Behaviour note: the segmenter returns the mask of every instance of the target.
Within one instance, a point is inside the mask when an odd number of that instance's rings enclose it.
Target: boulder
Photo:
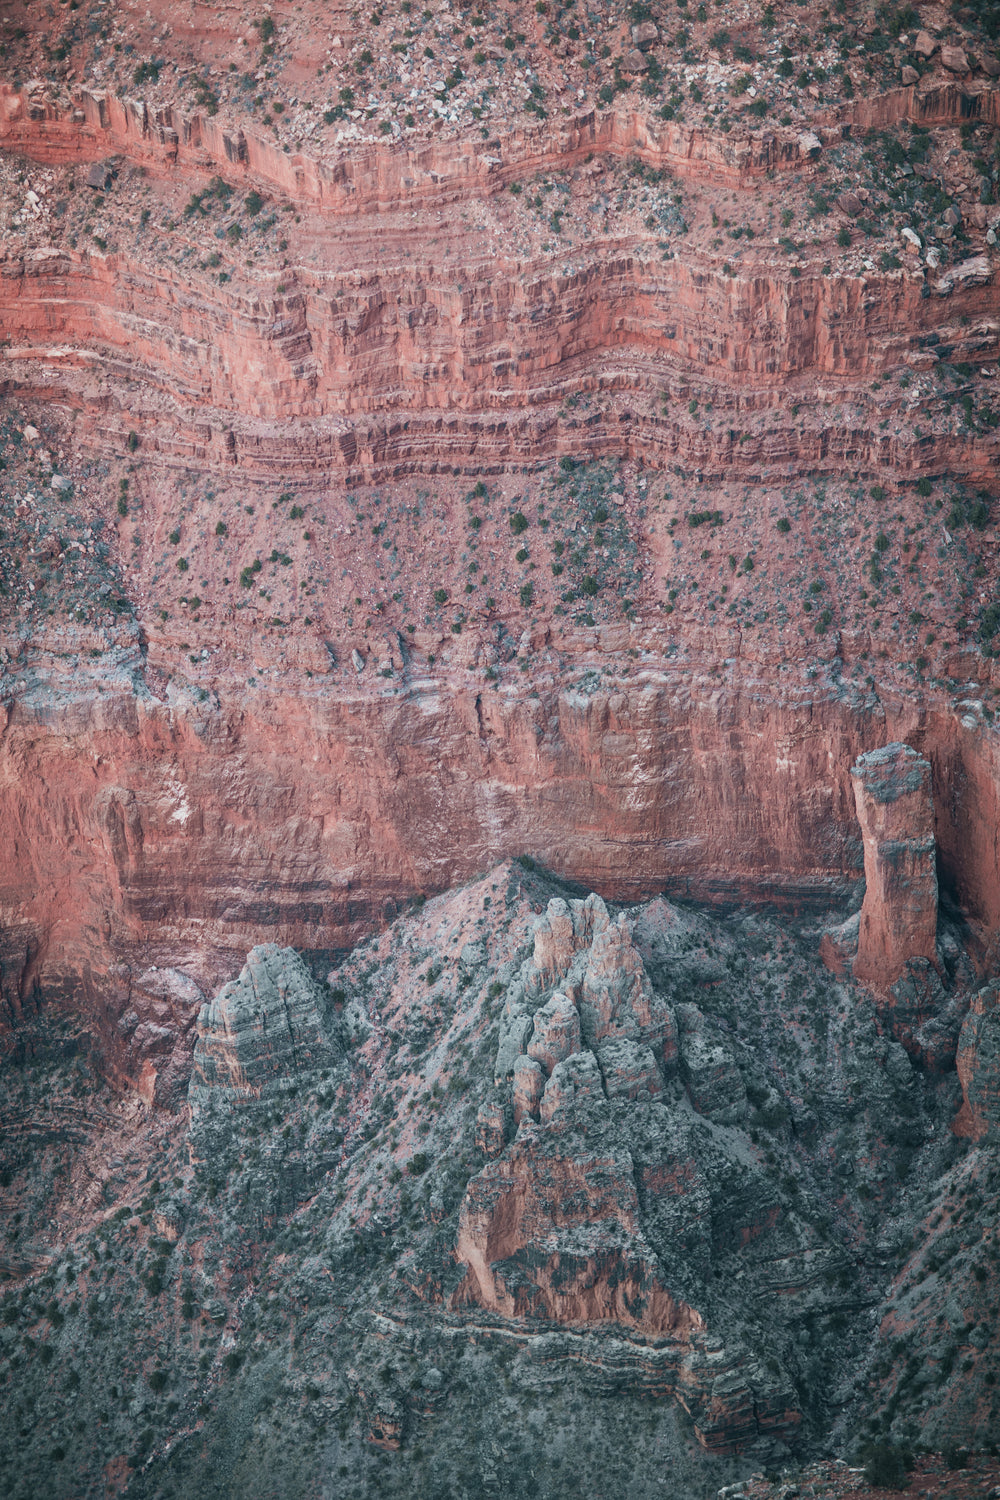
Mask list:
[[[939,43],[925,30],[920,30],[917,34],[913,44],[913,51],[921,58],[930,59],[937,49]]]
[[[979,60],[979,65],[983,72],[989,77],[993,79],[1000,77],[1000,60],[995,56],[988,54],[983,54]]]
[[[655,44],[659,38],[659,29],[652,21],[647,20],[632,26],[631,33],[632,42],[634,47],[642,50],[646,50]]]
[[[113,184],[115,176],[114,168],[108,164],[95,163],[89,168],[86,178],[86,185],[94,190],[103,192],[109,190]]]
[[[970,73],[970,64],[964,49],[952,46],[941,46],[940,61],[944,69],[959,75],[964,75]]]
[[[919,82],[920,75],[916,69],[910,65],[904,65],[901,71],[901,81],[904,86],[912,86]]]
[[[644,53],[637,48],[633,48],[628,53],[625,60],[625,65],[627,70],[632,73],[641,73],[647,71],[649,66],[648,61]]]
[[[844,213],[853,218],[859,217],[863,212],[864,206],[859,198],[853,192],[845,191],[840,194],[836,200],[838,206]]]
[[[851,769],[857,812],[863,838],[866,890],[860,920],[857,958],[854,963],[854,977],[884,990],[900,977],[911,959],[922,958],[935,962],[938,894],[935,857],[934,817],[930,762],[909,746],[896,742],[860,756]]]

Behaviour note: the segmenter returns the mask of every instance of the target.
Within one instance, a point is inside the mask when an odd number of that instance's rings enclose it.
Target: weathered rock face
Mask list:
[[[470,1185],[462,1210],[456,1255],[468,1268],[468,1276],[456,1298],[457,1306],[470,1299],[509,1318],[539,1317],[570,1325],[607,1323],[682,1339],[704,1326],[701,1317],[661,1285],[656,1259],[641,1233],[630,1158],[552,1155],[541,1141],[529,1139],[516,1144],[502,1161],[489,1164]]]
[[[664,1087],[662,1075],[651,1048],[632,1040],[622,1039],[603,1042],[596,1048],[597,1056],[608,1097],[612,1099],[620,1097],[635,1100],[652,1101],[661,1095]]]
[[[954,1126],[956,1133],[978,1140],[1000,1127],[1000,1000],[996,986],[992,985],[979,991],[973,999],[959,1036],[956,1064],[963,1095],[963,1104]]]
[[[528,1055],[521,1055],[516,1058],[513,1070],[513,1082],[511,1098],[514,1124],[519,1125],[524,1118],[538,1119],[539,1109],[546,1085],[546,1076],[540,1064]]]
[[[198,1017],[198,1031],[190,1093],[193,1105],[210,1097],[258,1098],[291,1077],[332,1065],[337,1056],[322,1026],[319,991],[299,955],[294,951],[269,944],[252,949],[240,977],[223,986],[212,1001],[204,1005]]]
[[[556,1065],[580,1050],[581,1040],[580,1016],[574,1004],[564,995],[558,992],[535,1013],[532,1035],[527,1047],[527,1055],[541,1065],[546,1075],[551,1074]]]
[[[677,1018],[679,1030],[679,1068],[693,1106],[701,1114],[719,1124],[734,1124],[745,1118],[748,1106],[745,1084],[730,1052],[719,1037],[709,1034],[705,1017],[696,1005],[686,1004],[677,1007]]]
[[[117,1031],[125,1045],[109,1055],[119,1059],[122,1076],[148,1104],[160,1108],[175,1109],[186,1097],[192,1062],[193,1027],[205,998],[200,988],[189,976],[174,969],[151,968],[133,979],[126,971],[119,971],[123,981],[128,984],[127,1008],[117,1021]]]
[[[854,974],[858,979],[884,989],[898,979],[911,959],[925,959],[937,963],[936,944],[938,890],[935,857],[934,809],[931,792],[931,766],[927,760],[906,744],[893,743],[859,757],[851,771],[864,845],[866,892],[862,910]]]

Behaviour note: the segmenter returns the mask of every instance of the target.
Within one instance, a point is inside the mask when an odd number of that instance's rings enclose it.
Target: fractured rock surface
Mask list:
[[[860,756],[851,770],[858,816],[864,842],[866,891],[862,909],[854,974],[862,980],[885,988],[897,979],[912,958],[937,962],[936,946],[938,891],[930,762],[909,746],[895,742]]]

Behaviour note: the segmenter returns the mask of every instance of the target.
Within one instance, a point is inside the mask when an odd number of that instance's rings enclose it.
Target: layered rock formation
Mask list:
[[[322,1026],[317,987],[296,951],[269,944],[253,948],[239,977],[221,988],[215,998],[200,1009],[190,1092],[192,1103],[227,1095],[237,1099],[255,1099],[294,1076],[331,1066],[337,1057]]]

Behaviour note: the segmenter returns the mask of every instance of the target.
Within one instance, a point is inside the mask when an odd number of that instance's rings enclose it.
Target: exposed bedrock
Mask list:
[[[218,169],[286,196],[305,211],[302,252],[271,279],[226,281],[127,252],[42,246],[0,259],[0,310],[5,334],[0,391],[67,403],[88,415],[92,438],[111,448],[141,425],[145,452],[174,465],[190,463],[277,477],[293,460],[299,474],[363,480],[467,466],[480,470],[561,455],[639,454],[650,468],[680,462],[713,477],[758,477],[761,466],[827,473],[889,464],[918,473],[952,472],[987,481],[996,469],[996,437],[927,430],[917,441],[887,431],[868,395],[873,375],[936,358],[992,360],[999,346],[991,265],[980,255],[946,295],[933,296],[921,270],[825,275],[768,258],[738,269],[683,243],[665,259],[655,239],[599,232],[565,264],[485,244],[473,251],[456,204],[486,204],[519,176],[627,154],[683,178],[745,186],[762,172],[810,172],[816,165],[794,131],[733,138],[623,113],[579,117],[456,150],[438,142],[409,150],[378,146],[325,163],[293,156],[205,117],[154,116],[143,104],[84,93],[78,109],[60,116],[47,104],[0,88],[0,147],[50,162],[85,161],[115,151],[145,170],[199,181]],[[920,96],[903,89],[880,104],[892,119],[996,118],[1000,93],[943,87]],[[624,393],[636,410],[578,417],[560,408],[567,395]],[[712,424],[684,415],[691,399],[713,405]],[[872,415],[834,416],[829,409],[839,399],[858,403]],[[799,422],[785,418],[791,385],[806,404]],[[774,408],[782,418],[761,436],[746,430]]]
[[[218,700],[188,707],[134,686],[92,695],[81,681],[73,694],[42,689],[13,700],[0,748],[0,830],[5,856],[2,898],[4,1022],[11,1029],[39,986],[94,1014],[104,1044],[131,1077],[143,1071],[117,1021],[133,1007],[116,965],[141,975],[154,964],[178,969],[208,992],[237,973],[249,948],[263,940],[315,950],[348,947],[394,903],[459,882],[505,857],[529,850],[541,863],[620,900],[663,890],[706,901],[770,901],[827,909],[853,890],[863,867],[849,770],[859,751],[896,733],[918,743],[950,797],[938,799],[934,831],[925,791],[864,807],[870,838],[896,836],[892,819],[914,803],[921,821],[900,826],[910,885],[872,844],[869,904],[882,902],[863,949],[873,983],[891,984],[915,955],[933,963],[933,854],[905,842],[936,834],[942,876],[972,917],[988,927],[1000,920],[995,841],[997,771],[989,733],[966,731],[949,711],[918,711],[910,701],[860,707],[831,680],[810,682],[807,697],[755,687],[749,679],[700,689],[697,678],[656,669],[608,694],[549,690],[537,699],[486,693],[472,680],[420,681],[400,695],[250,697],[220,685]],[[595,945],[567,919],[542,936],[539,975],[550,985],[584,959],[575,982],[588,1045],[622,1037],[652,1048],[661,1067],[674,1063],[677,1044],[612,929]],[[606,944],[626,1005],[609,1030],[600,970]]]
[[[938,891],[935,856],[935,834],[931,763],[907,744],[892,743],[861,755],[850,771],[863,840],[866,890],[861,914],[857,956],[854,963],[854,977],[883,988],[898,980],[913,958],[936,962]]]
[[[790,380],[809,401],[817,379],[865,407],[870,378],[918,356],[928,339],[976,360],[996,357],[998,335],[993,288],[972,283],[945,300],[923,297],[920,275],[793,277],[768,264],[736,277],[694,258],[663,261],[626,241],[597,241],[573,271],[494,258],[448,267],[426,263],[428,224],[369,225],[391,260],[359,271],[355,240],[327,252],[325,272],[303,265],[281,292],[260,286],[235,290],[122,255],[45,249],[0,260],[0,303],[6,339],[0,388],[84,409],[96,441],[117,447],[128,429],[141,424],[145,451],[165,460],[277,476],[293,458],[298,473],[362,480],[474,462],[482,468],[563,454],[640,453],[651,468],[677,462],[728,478],[759,473],[761,463],[827,471],[889,463],[926,473],[951,468],[987,480],[996,464],[994,437],[929,432],[918,443],[880,431],[878,416],[831,419],[821,404],[796,424],[784,417]],[[559,408],[567,395],[587,393],[630,395],[636,409],[582,420]],[[741,434],[775,406],[784,414],[775,432],[745,441]],[[711,402],[719,420],[707,426],[686,415],[689,396]],[[664,411],[650,410],[657,389],[672,399]]]

